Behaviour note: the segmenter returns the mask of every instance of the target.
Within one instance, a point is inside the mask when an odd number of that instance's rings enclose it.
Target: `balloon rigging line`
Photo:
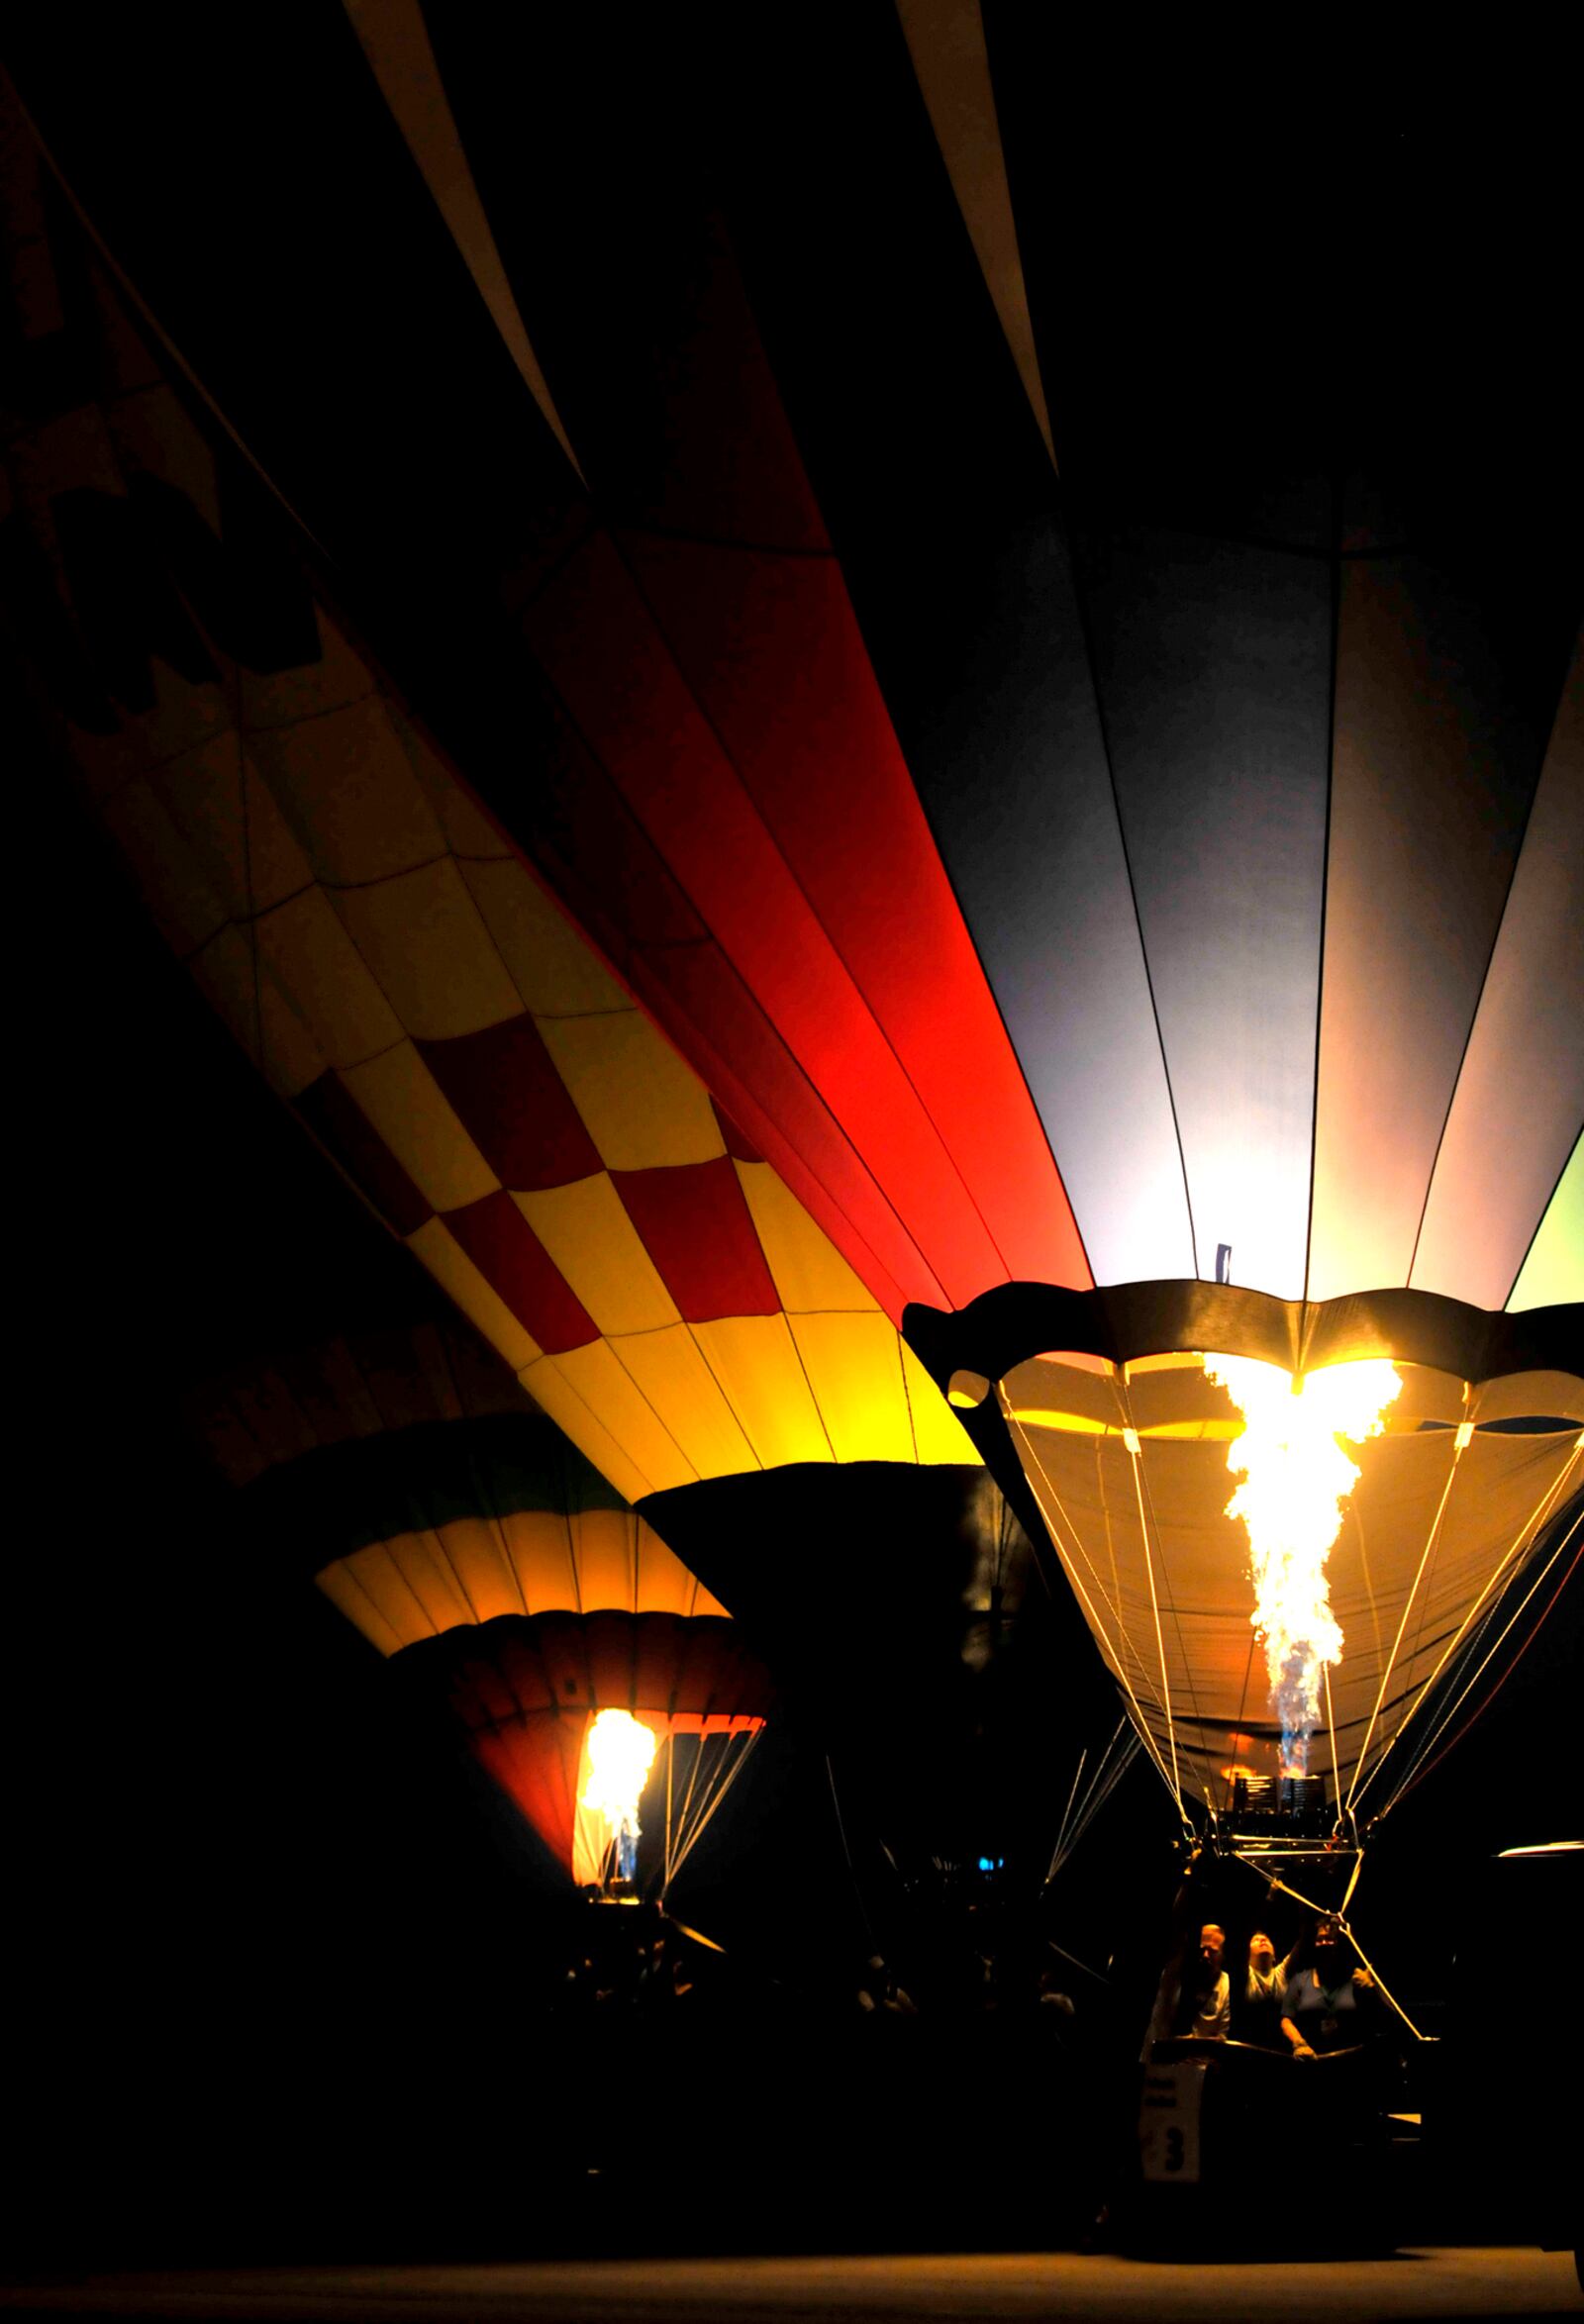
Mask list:
[[[1162,1536],[1154,1506],[1152,1490],[1142,1457],[1142,1440],[1136,1425],[1128,1393],[1125,1366],[1120,1388],[1114,1378],[1113,1386],[1139,1450],[1135,1456],[1136,1484],[1141,1484],[1140,1522],[1143,1522],[1143,1504],[1146,1501],[1157,1544],[1161,1543]],[[1180,1615],[1173,1595],[1167,1601],[1178,1640],[1179,1652],[1187,1682],[1191,1714],[1196,1728],[1203,1732],[1204,1722],[1201,1716],[1193,1671],[1193,1658],[1189,1653],[1182,1629]],[[1164,1551],[1162,1547],[1160,1560],[1162,1587],[1168,1583]],[[1209,1798],[1207,1786],[1207,1802],[1214,1817],[1214,1804]]]
[[[1469,1667],[1501,1611],[1500,1589],[1480,1595],[1490,1600],[1473,1620],[1472,1628],[1466,1623],[1454,1634],[1442,1663],[1451,1662],[1454,1666],[1447,1682],[1448,1691]],[[1437,1716],[1427,1723],[1426,1733],[1414,1741],[1408,1768],[1392,1791],[1386,1806],[1393,1805],[1408,1788],[1443,1726],[1443,1721]],[[1498,1564],[1497,1575],[1511,1577],[1512,1556],[1509,1551]],[[1433,1673],[1426,1690],[1434,1686],[1436,1674]]]
[[[672,1725],[667,1731],[666,1744],[666,1800],[661,1891],[662,1898],[669,1888],[672,1877],[672,1861],[675,1730]]]
[[[762,1725],[742,1736],[725,1738],[726,1748],[722,1756],[722,1765],[707,1788],[697,1820],[693,1828],[685,1833],[677,1854],[670,1878],[675,1877],[702,1836],[741,1774],[764,1730]],[[742,1742],[742,1748],[734,1756],[730,1748],[734,1742]],[[702,1759],[706,1739],[700,1736],[700,1755]]]
[[[1310,1081],[1310,1142],[1302,1293],[1305,1308],[1309,1302],[1314,1252],[1316,1194],[1319,1155],[1321,1063],[1325,1017],[1328,909],[1335,797],[1337,695],[1341,653],[1343,579],[1344,489],[1342,477],[1334,468],[1329,478],[1329,533],[1324,552],[1327,569],[1329,628],[1329,662],[1326,703],[1325,813],[1320,851],[1313,1051]]]
[[[1071,1819],[1064,1815],[1044,1884],[1047,1888],[1073,1852],[1126,1772],[1141,1746],[1131,1721],[1125,1714],[1107,1745]],[[1114,1765],[1107,1765],[1120,1740],[1124,1746]],[[1079,1772],[1082,1768],[1084,1754],[1080,1759]],[[1079,1778],[1075,1774],[1074,1791]]]
[[[1400,1736],[1419,1709],[1488,1600],[1492,1600],[1521,1559],[1526,1544],[1532,1542],[1579,1459],[1577,1446],[1523,1523],[1508,1551],[1497,1564],[1471,1607],[1379,1755],[1367,1778],[1359,1782],[1363,1761],[1362,1747],[1355,1767],[1354,1788],[1349,1794],[1348,1807],[1369,1788]],[[1445,1721],[1437,1720],[1434,1732],[1442,1732]]]
[[[1011,1409],[1002,1405],[1009,1424],[1035,1464],[1050,1500],[1066,1527],[1076,1552],[1086,1566],[1119,1635],[1143,1680],[1146,1661],[1133,1641],[1120,1607],[1121,1584],[1117,1582],[1118,1601],[1114,1602],[1054,1486],[1037,1447]],[[1057,1535],[1041,1502],[1041,1515],[1069,1577],[1093,1613],[1094,1606]],[[1096,1615],[1096,1624],[1118,1664],[1118,1674],[1137,1706],[1137,1698],[1123,1669],[1121,1651],[1113,1645]],[[1163,1762],[1157,1760],[1164,1780],[1169,1784]]]
[[[1126,1692],[1134,1712],[1136,1726],[1168,1790],[1173,1791],[1172,1780],[1158,1747],[1148,1728],[1119,1649],[1111,1641],[1101,1623],[1092,1598],[1041,1504],[1047,1532],[1072,1583],[1090,1613],[1113,1658],[1117,1675]],[[1052,1501],[1071,1530],[1071,1522],[1066,1516],[1037,1448],[1023,1429],[1022,1425],[1003,1404],[1003,1409],[1012,1427],[1026,1447],[1043,1481]],[[1118,1610],[1109,1607],[1121,1636],[1142,1673],[1142,1659],[1134,1647]],[[1074,1539],[1085,1562],[1089,1562],[1074,1529]],[[1100,1589],[1099,1578],[1096,1574],[1096,1585]]]
[[[1425,2035],[1390,1990],[1359,1943],[1346,1917],[1346,1903],[1356,1887],[1363,1856],[1359,1849],[1342,1907],[1334,1911],[1293,1888],[1284,1879],[1262,1873],[1247,1859],[1238,1859],[1267,1884],[1267,1891],[1284,1893],[1321,1918],[1332,1920],[1340,1928],[1357,1955],[1360,1964],[1384,1999],[1417,2042],[1425,2043],[1434,2039]]]
[[[1384,1667],[1374,1706],[1355,1762],[1345,1806],[1349,1813],[1354,1808],[1359,1789],[1359,1779],[1417,1594],[1438,1536],[1442,1517],[1462,1458],[1463,1444],[1454,1439],[1452,1459],[1416,1573],[1404,1606],[1391,1652]]]
[[[1331,1748],[1333,1779],[1335,1790],[1339,1802],[1341,1794],[1340,1774],[1337,1761],[1337,1750],[1329,1662],[1323,1661],[1321,1665],[1326,1705],[1326,1712]]]
[[[1425,1748],[1417,1760],[1388,1797],[1383,1814],[1400,1799],[1413,1782],[1418,1780],[1421,1773],[1426,1774],[1445,1756],[1444,1750],[1427,1767],[1423,1766],[1426,1751],[1438,1742],[1468,1695],[1472,1691],[1526,1609],[1577,1533],[1580,1523],[1584,1523],[1584,1513],[1560,1534],[1560,1538],[1518,1606],[1446,1710],[1435,1721]],[[1384,1752],[1376,1768],[1385,1761]]]
[[[1179,1813],[1187,1820],[1181,1797],[1176,1741],[1163,1636],[1144,1505],[1141,1477],[1141,1457],[1137,1430],[1130,1429],[1128,1449],[1132,1465],[1160,1668],[1163,1705],[1165,1712],[1172,1773],[1172,1788]]]
[[[1240,1693],[1237,1723],[1232,1732],[1235,1738],[1241,1735],[1244,1712],[1256,1642],[1256,1634],[1251,1621],[1249,1632],[1244,1674]],[[1232,1771],[1237,1764],[1235,1750],[1229,1747],[1229,1767],[1223,1779],[1223,1813],[1231,1815],[1232,1788],[1236,1778]]]
[[[1046,1936],[1044,1941],[1048,1947],[1066,1961],[1076,1967],[1095,1982],[1103,1985],[1109,1985],[1111,1980],[1102,1973],[1095,1970],[1053,1939]]]
[[[1087,1757],[1087,1746],[1080,1753],[1058,1828],[1046,1878],[1046,1886],[1053,1877],[1062,1856],[1062,1849],[1072,1804]]]
[[[831,1756],[828,1752],[824,1757],[839,1834],[852,1887],[855,1900],[872,1953],[874,1943],[874,1929],[868,1913],[854,1868],[840,1804]]]

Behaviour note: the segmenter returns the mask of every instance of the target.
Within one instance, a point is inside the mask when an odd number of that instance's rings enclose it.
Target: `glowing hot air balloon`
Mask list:
[[[448,1702],[480,1762],[578,1883],[636,1878],[640,1799],[658,1752],[656,1888],[663,1893],[698,1841],[763,1728],[771,1692],[764,1670],[721,1605],[540,1412],[467,1326],[426,1321],[406,1329],[352,1335],[237,1370],[190,1399],[191,1413],[220,1464],[245,1493],[248,1519],[276,1556],[293,1556],[421,1699]]]

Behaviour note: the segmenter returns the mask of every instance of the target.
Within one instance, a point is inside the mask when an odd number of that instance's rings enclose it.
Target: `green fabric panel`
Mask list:
[[[1508,1303],[1509,1310],[1584,1301],[1584,1138],[1580,1136],[1538,1227]]]

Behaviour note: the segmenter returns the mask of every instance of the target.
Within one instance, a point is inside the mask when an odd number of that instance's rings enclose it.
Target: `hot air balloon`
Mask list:
[[[294,1556],[329,1599],[385,1657],[419,1705],[447,1704],[481,1764],[578,1885],[636,1884],[641,1799],[649,1786],[656,1841],[651,1887],[664,1895],[763,1729],[770,1682],[722,1606],[533,1404],[489,1350],[462,1323],[429,1320],[337,1339],[231,1370],[188,1397],[189,1417],[244,1498],[243,1520],[276,1553]],[[602,1808],[595,1790],[610,1736],[638,1744],[638,1761]]]
[[[1550,363],[1466,350],[1475,284],[1558,312],[1541,178],[1511,256],[1475,189],[1424,139],[1334,202],[1327,174],[1260,145],[1260,194],[1197,153],[1169,185],[1143,171],[1099,232],[1095,188],[1128,173],[1103,140],[1051,134],[1073,102],[1049,34],[1008,12],[908,5],[782,44],[753,25],[601,50],[597,27],[361,6],[267,55],[246,102],[194,125],[147,40],[90,90],[52,21],[19,59],[23,92],[64,181],[193,379],[327,559],[358,627],[465,780],[871,1300],[960,1404],[1074,1579],[1135,1541],[1109,1657],[1176,1795],[1214,1809],[1229,1731],[1283,1722],[1226,1683],[1233,1641],[1249,1657],[1259,1546],[1226,1515],[1234,1410],[1197,1358],[1270,1363],[1306,1389],[1343,1362],[1417,1368],[1358,1463],[1370,1584],[1336,1569],[1345,1690],[1333,1774],[1361,1788],[1436,1672],[1577,1492],[1570,1434],[1574,1411],[1584,1267],[1584,916],[1579,910],[1577,442]],[[1217,1586],[1191,1641],[1150,1501],[1158,1494]],[[1345,297],[1368,360],[1327,350],[1317,282]],[[1430,213],[1442,245],[1404,279],[1390,230]],[[648,1461],[656,1521],[683,1527],[695,1485]],[[1020,1484],[1005,1431],[1018,1427],[1055,1482]],[[625,1311],[601,1344],[644,1336]]]

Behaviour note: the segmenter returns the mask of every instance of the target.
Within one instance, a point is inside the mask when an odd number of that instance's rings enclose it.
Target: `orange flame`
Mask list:
[[[1309,1739],[1320,1721],[1323,1673],[1341,1661],[1342,1635],[1332,1610],[1325,1565],[1359,1471],[1339,1440],[1358,1442],[1381,1431],[1383,1412],[1401,1392],[1401,1374],[1386,1360],[1337,1365],[1303,1377],[1242,1356],[1206,1356],[1206,1374],[1226,1387],[1244,1416],[1244,1430],[1228,1446],[1228,1470],[1244,1478],[1226,1506],[1247,1529],[1255,1603],[1252,1621],[1264,1647],[1272,1702],[1282,1721],[1281,1769],[1284,1774],[1306,1773]]]

